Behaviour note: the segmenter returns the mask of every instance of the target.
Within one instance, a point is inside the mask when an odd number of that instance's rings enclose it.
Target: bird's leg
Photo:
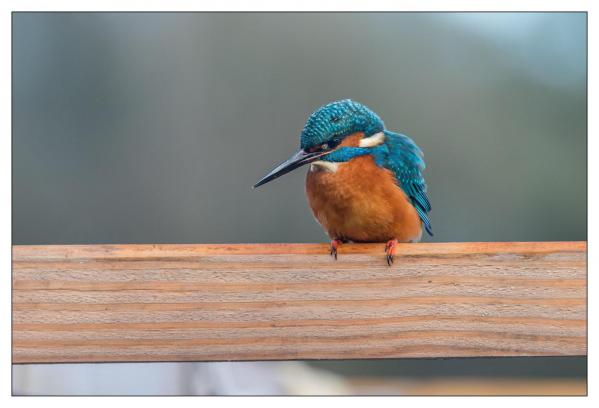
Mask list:
[[[331,256],[333,256],[336,261],[337,259],[337,251],[338,247],[342,244],[342,240],[337,239],[333,239],[331,242],[330,247],[330,252]]]
[[[386,259],[389,266],[393,265],[394,257],[395,253],[396,255],[396,248],[398,243],[398,239],[392,239],[387,242],[385,249],[385,251],[387,255]]]

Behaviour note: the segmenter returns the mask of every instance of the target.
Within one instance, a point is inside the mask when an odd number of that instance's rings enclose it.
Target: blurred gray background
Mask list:
[[[313,218],[304,197],[303,169],[256,190],[250,188],[258,178],[297,149],[300,132],[308,115],[322,104],[347,97],[366,104],[381,116],[389,129],[410,135],[425,153],[435,238],[427,241],[586,240],[586,13],[290,13],[13,13],[13,244],[294,242],[320,242],[327,238]],[[527,367],[538,367],[529,375],[586,375],[586,359],[536,360],[517,359],[507,366],[486,359],[445,361],[320,362],[321,367],[343,373],[390,374],[403,370],[428,375],[457,372],[476,375],[495,367],[512,376]]]

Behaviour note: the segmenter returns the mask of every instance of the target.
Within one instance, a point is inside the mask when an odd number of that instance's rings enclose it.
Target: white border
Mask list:
[[[60,407],[107,404],[143,404],[148,407],[175,403],[188,406],[206,405],[225,406],[235,403],[242,405],[259,404],[263,407],[297,406],[340,403],[346,406],[362,406],[366,404],[389,407],[429,403],[458,408],[489,406],[540,404],[544,407],[580,405],[595,406],[599,403],[596,371],[597,355],[593,344],[597,345],[596,308],[597,290],[593,273],[597,271],[598,257],[595,246],[597,235],[597,217],[593,211],[592,203],[596,203],[599,186],[597,161],[589,160],[589,234],[589,346],[589,397],[543,397],[532,400],[528,397],[502,398],[458,397],[411,397],[399,399],[388,397],[331,399],[326,397],[306,399],[300,398],[205,398],[200,400],[192,398],[146,398],[142,401],[133,401],[128,397],[108,399],[68,397],[10,397],[10,283],[9,279],[11,230],[10,199],[10,170],[11,94],[10,47],[11,11],[188,11],[192,10],[203,11],[341,11],[529,11],[588,11],[589,49],[589,122],[588,133],[589,157],[594,158],[597,151],[597,126],[595,117],[590,113],[596,111],[598,90],[596,81],[592,75],[598,68],[596,46],[599,8],[596,1],[535,1],[531,0],[477,1],[444,1],[440,0],[416,1],[395,1],[307,0],[295,3],[255,0],[250,2],[230,1],[223,5],[214,1],[199,3],[178,0],[168,1],[147,0],[143,1],[123,0],[68,1],[64,0],[47,1],[5,0],[0,3],[0,50],[2,57],[1,73],[3,85],[0,89],[2,106],[0,124],[2,128],[2,143],[0,151],[0,180],[2,191],[2,205],[0,254],[4,272],[2,291],[1,369],[2,399],[16,405],[42,404],[46,407]]]

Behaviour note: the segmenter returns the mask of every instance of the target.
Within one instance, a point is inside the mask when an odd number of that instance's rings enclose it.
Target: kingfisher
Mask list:
[[[330,253],[336,260],[338,247],[344,242],[385,243],[387,265],[392,266],[399,242],[417,242],[421,239],[423,228],[431,237],[433,233],[428,213],[432,208],[427,195],[427,187],[423,174],[425,167],[422,150],[408,136],[387,130],[381,118],[365,105],[348,99],[329,103],[319,108],[310,115],[301,133],[299,150],[257,182],[254,189],[304,165],[310,165],[306,178],[306,196],[314,216],[331,238]]]

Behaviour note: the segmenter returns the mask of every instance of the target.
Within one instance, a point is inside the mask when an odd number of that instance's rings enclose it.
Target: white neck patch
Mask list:
[[[383,132],[379,132],[369,137],[360,139],[359,143],[359,147],[365,148],[372,147],[382,144],[385,140],[385,136]]]

